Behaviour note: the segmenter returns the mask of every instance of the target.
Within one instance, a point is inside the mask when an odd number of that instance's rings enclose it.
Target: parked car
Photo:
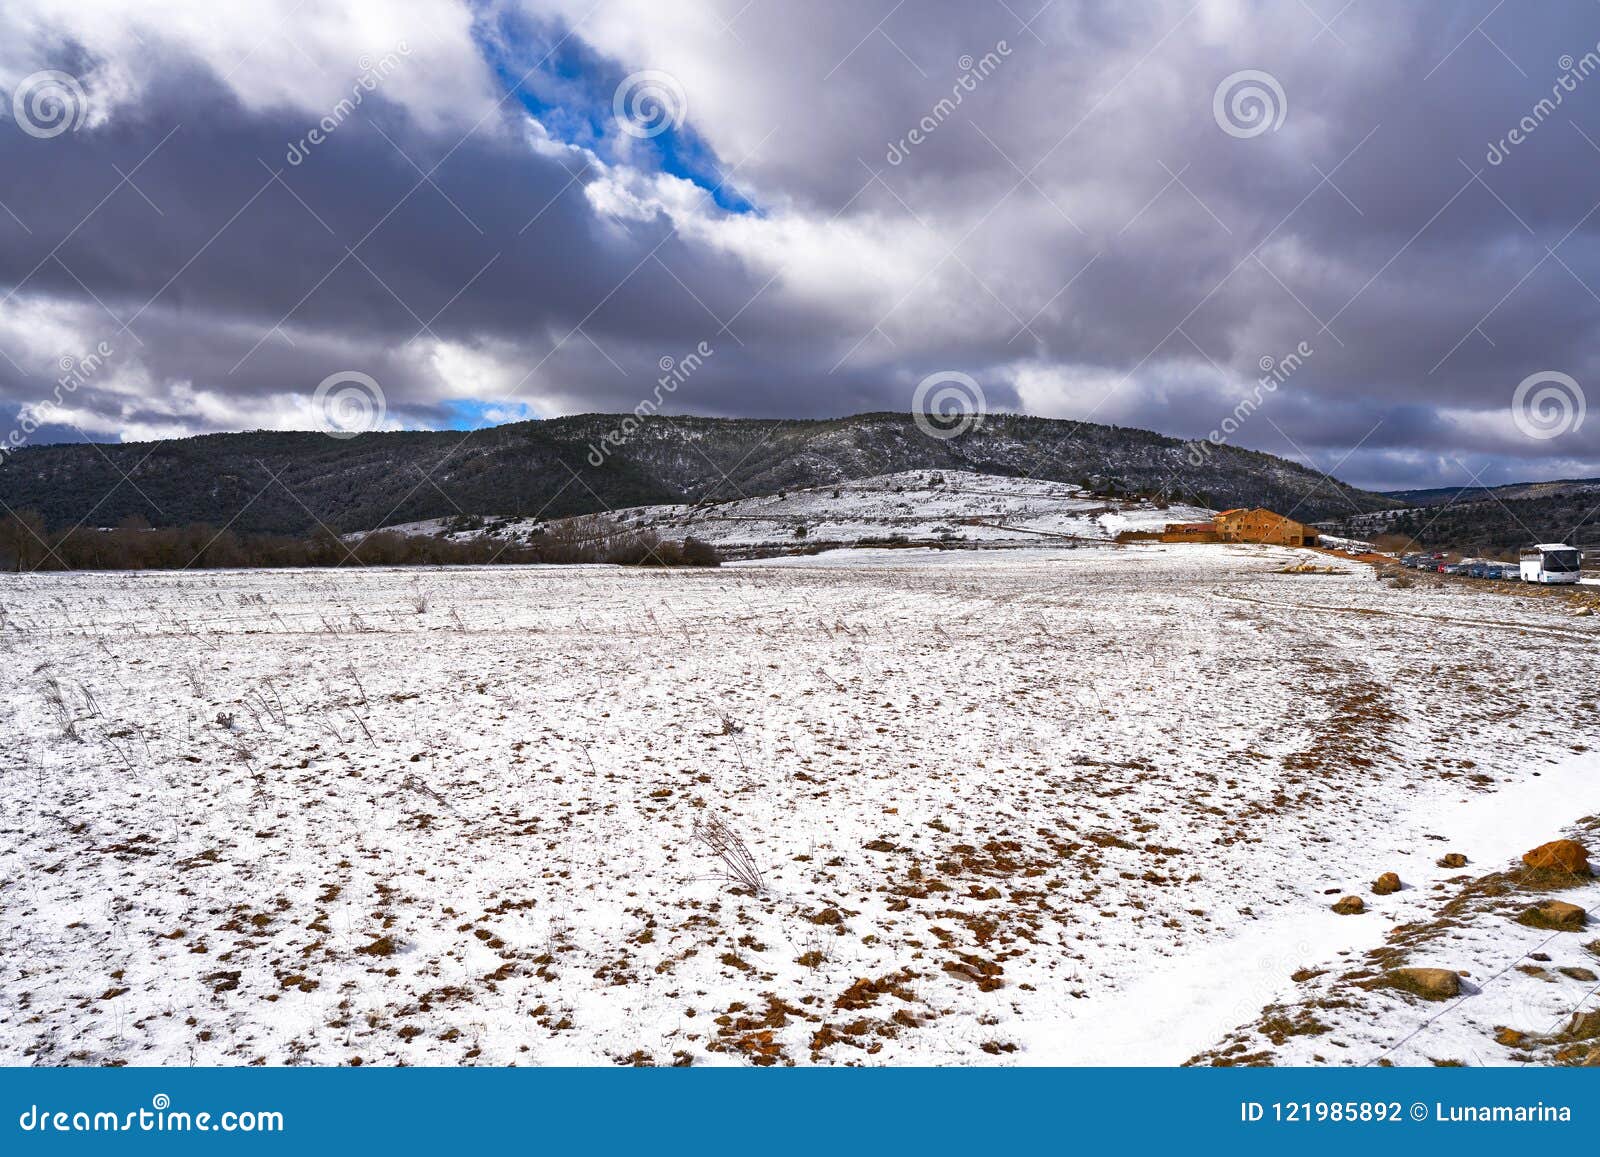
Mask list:
[[[1488,577],[1487,573],[1490,564],[1481,560],[1472,563],[1467,569],[1468,576],[1475,579],[1482,579]]]
[[[1481,577],[1492,580],[1501,580],[1503,577],[1503,567],[1499,564],[1489,564],[1484,568],[1484,572]]]

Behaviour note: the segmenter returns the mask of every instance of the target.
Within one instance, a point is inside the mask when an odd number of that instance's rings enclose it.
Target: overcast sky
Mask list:
[[[28,440],[142,440],[221,430],[318,427],[330,375],[364,373],[382,391],[385,428],[455,428],[578,412],[627,411],[661,392],[669,413],[811,417],[910,408],[918,382],[939,371],[971,374],[988,408],[1119,424],[1205,439],[1247,398],[1261,405],[1224,435],[1378,488],[1600,475],[1600,414],[1582,421],[1583,390],[1600,388],[1600,5],[1569,2],[1326,0],[1083,3],[1070,0],[581,0],[400,2],[9,0],[0,13],[0,436],[22,423]],[[661,365],[710,350],[676,389],[660,392]]]

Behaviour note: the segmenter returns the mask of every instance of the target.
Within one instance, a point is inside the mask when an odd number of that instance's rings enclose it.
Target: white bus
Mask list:
[[[1521,577],[1523,582],[1574,584],[1580,581],[1582,556],[1580,551],[1568,545],[1546,543],[1524,547],[1520,553],[1520,565]]]

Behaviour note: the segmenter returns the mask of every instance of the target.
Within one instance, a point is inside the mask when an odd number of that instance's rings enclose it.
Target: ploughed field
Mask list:
[[[1471,972],[1459,1014],[1396,990],[1317,1010],[1318,1032],[1288,1033],[1262,1009],[1292,1006],[1308,979],[1345,972],[1527,846],[1575,833],[1600,810],[1600,616],[1577,617],[1568,601],[1459,584],[1395,589],[1362,565],[1333,560],[1337,574],[1279,574],[1309,552],[1228,546],[1109,546],[1057,551],[861,551],[671,573],[601,567],[0,576],[0,724],[7,738],[0,798],[0,1061],[12,1064],[1180,1063],[1198,1054],[1335,1063],[1514,1062],[1489,1036],[1502,988],[1489,975],[1550,935],[1490,911],[1462,921],[1462,959],[1433,937],[1428,961]],[[1503,1014],[1558,1018],[1594,987],[1560,972],[1565,957]],[[1328,905],[1347,892],[1365,896],[1366,913],[1340,917]],[[1375,897],[1369,881],[1393,869],[1405,889]],[[1583,953],[1595,927],[1541,951]],[[1449,851],[1467,855],[1466,870],[1435,865]]]

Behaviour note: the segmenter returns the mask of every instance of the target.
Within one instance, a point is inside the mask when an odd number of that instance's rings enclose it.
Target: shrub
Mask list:
[[[685,539],[681,549],[682,565],[701,567],[713,567],[720,566],[722,560],[716,549],[711,544],[691,536]]]
[[[36,513],[22,512],[0,518],[0,568],[22,572],[40,570],[119,570],[217,568],[324,567],[370,565],[459,565],[611,562],[626,565],[669,566],[717,566],[721,560],[714,547],[691,537],[682,544],[662,540],[650,529],[625,529],[603,514],[564,519],[530,534],[524,545],[485,537],[456,542],[440,536],[406,535],[387,529],[344,538],[323,526],[302,537],[271,534],[242,535],[202,523],[153,529],[140,518],[127,519],[115,529],[80,527],[50,532]]]

